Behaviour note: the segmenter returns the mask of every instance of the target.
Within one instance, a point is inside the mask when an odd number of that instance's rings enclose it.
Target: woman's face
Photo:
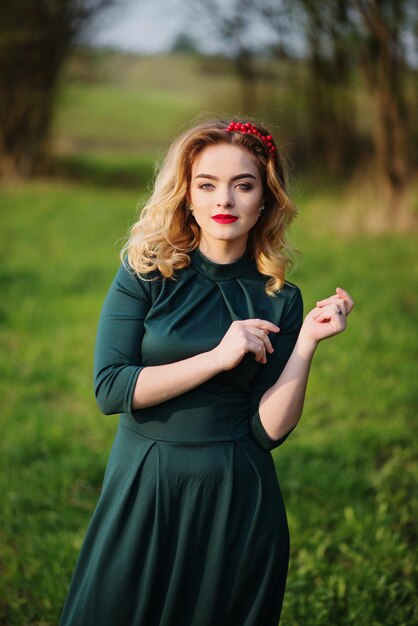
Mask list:
[[[238,259],[245,252],[249,231],[256,223],[259,217],[259,211],[263,198],[263,187],[261,177],[255,159],[246,149],[239,146],[227,144],[219,144],[207,147],[200,152],[193,163],[189,194],[195,219],[201,230],[200,248],[203,253],[208,252],[213,256],[218,252],[226,253]]]

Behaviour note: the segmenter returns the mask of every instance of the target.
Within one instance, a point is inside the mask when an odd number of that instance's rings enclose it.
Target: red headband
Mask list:
[[[265,136],[260,133],[251,123],[239,123],[232,121],[227,128],[227,132],[239,132],[245,134],[252,134],[256,135],[262,139],[262,140],[267,146],[272,156],[274,157],[276,152],[276,147],[274,143],[273,137],[269,134]]]

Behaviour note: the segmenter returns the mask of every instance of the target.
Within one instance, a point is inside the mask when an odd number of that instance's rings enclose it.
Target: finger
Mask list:
[[[325,311],[322,311],[313,316],[314,320],[317,322],[321,322],[328,321],[331,319],[332,313],[327,310],[323,310]]]
[[[331,304],[338,303],[343,306],[344,306],[345,302],[343,298],[337,295],[334,295],[316,302],[316,306],[321,307]]]
[[[264,364],[267,362],[265,346],[263,341],[252,335],[253,339],[248,339],[247,344],[248,352],[254,353],[256,361],[260,362]]]
[[[331,296],[328,298],[319,301],[315,304],[319,307],[322,307],[332,303],[342,301],[346,314],[350,313],[354,305],[354,302],[350,295],[344,290],[338,287],[336,289],[336,294]]]
[[[350,300],[351,300],[351,297],[347,291],[339,287],[336,288],[336,293],[345,299]]]
[[[347,313],[350,313],[355,304],[354,301],[348,292],[343,289],[337,286],[336,291],[337,295],[343,298],[345,302],[346,306]]]
[[[345,319],[343,316],[334,311],[330,311],[332,312],[324,312],[317,317],[315,319],[316,322],[321,323],[325,322],[329,322],[333,320],[337,321]]]
[[[339,298],[333,300],[326,304],[320,305],[322,306],[316,306],[317,310],[313,316],[315,318],[325,309],[333,309],[338,311],[342,311],[345,315],[346,314],[346,310],[344,300],[343,300]]]
[[[274,332],[276,333],[280,331],[280,328],[276,325],[269,321],[256,318],[250,318],[252,319],[243,320],[240,322],[246,326],[252,326],[268,332]]]
[[[339,296],[333,295],[332,296],[325,298],[316,302],[317,306],[321,306],[332,303],[335,298]]]
[[[273,347],[266,331],[253,327],[248,327],[247,332],[252,335],[257,337],[262,340],[265,346],[266,351],[270,353],[274,352],[274,348]]]
[[[344,303],[341,299],[341,301],[335,301],[331,304],[325,305],[323,307],[315,309],[312,314],[312,317],[317,320],[326,318],[330,318],[334,313],[340,317],[345,317],[345,312]]]

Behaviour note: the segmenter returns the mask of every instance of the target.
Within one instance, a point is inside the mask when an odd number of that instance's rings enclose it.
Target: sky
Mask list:
[[[123,0],[114,8],[101,15],[95,22],[92,30],[88,35],[88,40],[95,45],[112,47],[141,53],[150,54],[161,52],[169,48],[177,33],[187,28],[181,13],[167,2],[162,3],[161,0],[155,0],[155,2],[145,1]]]
[[[214,27],[204,15],[195,8],[198,4],[198,0],[120,0],[113,9],[107,11],[97,18],[91,30],[86,37],[88,42],[100,46],[107,46],[119,49],[146,54],[153,54],[163,52],[170,48],[178,33],[187,33],[193,37],[204,52],[215,52],[219,50],[219,42],[216,38]],[[273,42],[273,37],[266,27],[257,24],[251,34],[252,42],[258,42],[265,45]],[[226,4],[229,0],[223,0]]]
[[[88,32],[82,38],[90,44],[144,54],[157,54],[169,50],[179,33],[187,33],[195,40],[202,51],[208,53],[223,52],[228,51],[228,41],[220,41],[214,24],[208,17],[204,10],[199,9],[199,3],[206,0],[115,0],[115,7],[99,15]],[[248,35],[253,47],[258,45],[262,48],[277,42],[276,37],[264,22],[255,20],[251,31]],[[416,40],[411,31],[404,34],[407,58],[413,67],[418,68],[418,51]],[[287,33],[287,44],[291,43],[292,53],[302,57],[306,52],[303,36],[298,36],[298,32]],[[233,0],[217,0],[225,11]]]

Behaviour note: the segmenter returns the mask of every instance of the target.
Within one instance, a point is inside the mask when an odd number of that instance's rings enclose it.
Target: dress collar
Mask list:
[[[249,269],[253,262],[247,250],[242,257],[233,263],[221,264],[213,262],[203,255],[197,247],[190,253],[191,263],[194,268],[201,274],[214,281],[221,281],[235,279],[242,275]]]

